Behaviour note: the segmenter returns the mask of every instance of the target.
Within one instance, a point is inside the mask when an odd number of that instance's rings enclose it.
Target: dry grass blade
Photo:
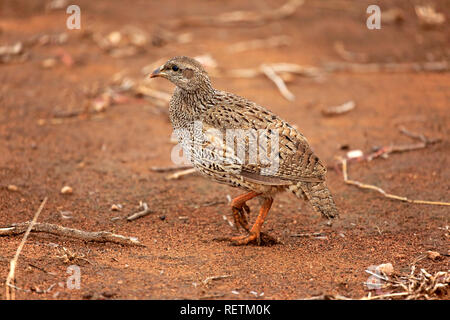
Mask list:
[[[15,300],[15,294],[14,290],[11,291],[11,285],[15,278],[15,270],[19,256],[28,237],[28,236],[36,222],[47,201],[47,197],[45,197],[36,213],[35,214],[33,220],[29,224],[27,228],[20,244],[13,259],[10,262],[10,270],[5,284],[6,294],[6,300]]]
[[[401,292],[394,292],[373,296],[369,295],[361,299],[366,300],[376,300],[401,297],[403,299],[411,300],[414,299],[434,299],[447,293],[450,283],[450,276],[449,271],[440,271],[433,274],[428,273],[425,269],[421,269],[417,276],[415,273],[415,266],[412,266],[410,275],[404,276],[393,276],[382,280],[386,281],[384,289],[389,289],[396,290],[401,289]]]

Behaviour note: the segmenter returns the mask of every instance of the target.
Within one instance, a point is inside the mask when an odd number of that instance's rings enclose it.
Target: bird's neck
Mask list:
[[[215,94],[215,91],[209,83],[205,83],[205,84],[195,90],[187,90],[177,87],[174,93],[174,96],[181,100],[183,106],[189,108],[191,112],[196,114],[200,114],[208,110],[212,106],[211,102]]]

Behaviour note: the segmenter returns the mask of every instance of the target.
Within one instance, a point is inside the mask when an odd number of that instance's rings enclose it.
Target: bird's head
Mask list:
[[[162,77],[167,79],[182,89],[190,91],[197,90],[205,86],[209,87],[210,81],[206,72],[199,62],[191,58],[183,56],[179,56],[168,60],[165,64],[153,71],[149,78]]]

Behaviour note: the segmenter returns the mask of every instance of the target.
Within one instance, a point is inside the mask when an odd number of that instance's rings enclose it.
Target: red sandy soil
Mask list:
[[[156,35],[167,20],[194,15],[214,15],[235,10],[264,10],[280,7],[281,1],[190,1],[188,6],[169,1],[154,2],[146,1],[78,1],[82,14],[82,31],[68,31],[65,27],[66,11],[44,11],[44,1],[7,1],[0,3],[0,45],[23,41],[37,34],[68,32],[69,41],[60,47],[73,57],[77,63],[70,67],[60,64],[50,69],[41,68],[41,60],[55,55],[59,46],[33,46],[26,62],[0,65],[0,226],[31,220],[44,196],[49,199],[38,221],[91,231],[104,230],[138,238],[146,247],[88,242],[44,234],[31,234],[21,254],[16,271],[16,286],[28,291],[15,291],[18,299],[78,299],[97,298],[130,299],[195,299],[213,297],[228,299],[255,299],[252,291],[265,294],[258,299],[300,299],[325,294],[338,294],[357,299],[367,294],[364,284],[369,275],[365,271],[369,266],[390,262],[397,273],[408,273],[412,264],[431,273],[449,270],[449,207],[409,204],[384,198],[381,194],[344,184],[341,173],[330,168],[327,179],[342,216],[330,226],[307,205],[288,193],[277,197],[263,230],[280,240],[277,245],[236,247],[213,238],[238,235],[223,219],[223,214],[232,219],[226,196],[236,197],[241,191],[192,175],[176,180],[165,180],[166,173],[151,172],[151,166],[173,166],[169,155],[174,145],[168,141],[173,130],[165,113],[156,114],[154,104],[138,97],[113,106],[95,116],[67,118],[55,123],[49,121],[57,110],[81,109],[88,100],[83,88],[108,85],[113,75],[124,70],[133,78],[142,78],[141,67],[164,57],[210,53],[222,68],[252,68],[266,62],[286,62],[317,66],[328,61],[342,61],[333,48],[335,41],[343,41],[347,50],[367,54],[370,62],[416,62],[450,60],[448,23],[438,29],[425,30],[420,27],[410,1],[379,1],[381,8],[401,7],[406,17],[403,25],[387,24],[380,30],[368,30],[365,25],[367,2],[333,1],[324,6],[310,0],[291,17],[255,27],[186,27],[172,30],[176,33],[191,32],[194,41],[181,45],[169,42],[162,46],[148,46],[146,52],[129,58],[115,59],[100,49],[83,31],[111,32],[129,24]],[[443,141],[423,149],[350,165],[349,172],[351,178],[378,186],[389,192],[415,199],[449,201],[450,162],[449,125],[450,78],[448,73],[381,73],[359,74],[342,72],[327,75],[322,81],[297,76],[288,86],[296,97],[295,103],[286,101],[271,82],[263,77],[251,79],[212,78],[215,87],[244,96],[265,106],[299,128],[322,159],[332,168],[342,145],[368,152],[375,146],[413,143],[411,139],[399,133],[398,125]],[[293,40],[289,46],[229,54],[226,47],[237,42],[281,34],[290,35]],[[0,237],[0,279],[6,279],[11,260],[23,236]],[[326,119],[321,113],[322,108],[350,101],[356,101],[356,108],[348,114]],[[66,288],[67,268],[71,263],[81,268],[81,286],[78,291]],[[132,222],[111,219],[138,211],[139,201],[147,202],[154,213]],[[450,18],[450,8],[446,1],[433,1],[438,11]],[[72,261],[64,262],[62,246],[79,257]],[[154,86],[170,92],[174,85],[159,79]],[[435,261],[423,256],[429,250],[440,252],[443,258]],[[323,232],[323,237],[294,237],[293,234]],[[67,184],[73,188],[73,195],[62,195],[59,190]],[[230,277],[202,284],[207,277],[222,275]],[[111,204],[123,204],[122,212],[111,212]],[[250,201],[254,220],[259,201]],[[72,219],[63,219],[60,211],[70,211]],[[6,297],[3,283],[0,287],[0,300]],[[7,185],[16,185],[20,191],[8,191]],[[49,293],[35,293],[54,285]]]

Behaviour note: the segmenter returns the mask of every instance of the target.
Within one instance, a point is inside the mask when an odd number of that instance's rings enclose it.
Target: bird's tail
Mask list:
[[[298,197],[309,201],[315,210],[320,213],[327,218],[336,218],[339,214],[332,196],[324,180],[321,182],[300,182],[295,185],[292,185],[289,189]]]

